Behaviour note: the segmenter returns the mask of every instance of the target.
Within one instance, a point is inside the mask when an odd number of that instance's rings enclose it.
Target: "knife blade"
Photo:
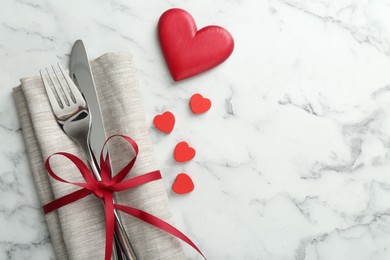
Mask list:
[[[104,144],[106,137],[104,126],[102,120],[102,118],[99,101],[96,92],[94,79],[91,71],[88,57],[83,43],[81,40],[77,40],[74,44],[71,53],[69,70],[70,76],[78,87],[79,87],[87,102],[90,112],[91,118],[90,143],[90,147],[94,156],[95,161],[98,166],[100,166],[100,160],[98,160],[99,156]]]
[[[92,157],[94,157],[96,168],[100,168],[100,161],[98,159],[106,139],[106,133],[104,127],[99,101],[96,91],[95,84],[85,47],[81,40],[77,40],[74,44],[71,52],[69,72],[72,79],[79,88],[86,100],[90,113],[91,119],[90,138],[89,143],[91,151]],[[115,225],[115,236],[121,247],[125,259],[132,260],[136,260],[136,256],[122,223],[116,210],[114,211],[117,225]]]

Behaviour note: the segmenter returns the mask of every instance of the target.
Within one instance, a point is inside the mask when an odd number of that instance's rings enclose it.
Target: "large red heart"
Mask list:
[[[198,74],[214,67],[226,60],[232,52],[234,47],[234,42],[230,33],[222,27],[216,26],[208,26],[198,30],[194,20],[189,13],[181,9],[174,8],[163,13],[159,20],[158,27],[160,43],[161,47],[171,74],[175,81],[179,81]]]
[[[157,115],[155,116],[153,121],[156,128],[165,133],[169,133],[173,130],[175,122],[175,118],[173,114],[171,112],[167,111],[168,112],[165,112],[161,115]]]
[[[193,159],[196,153],[195,149],[189,146],[188,143],[187,143],[183,141],[177,144],[174,150],[174,157],[177,162],[185,162],[190,160]]]
[[[178,174],[175,181],[172,186],[172,190],[176,193],[179,194],[183,194],[188,193],[194,190],[194,185],[192,179],[188,175],[184,173],[179,173],[181,174]]]
[[[211,103],[210,99],[206,98],[204,98],[201,94],[197,93],[192,96],[190,100],[190,107],[193,113],[196,114],[200,114],[206,112],[210,109],[211,105]]]

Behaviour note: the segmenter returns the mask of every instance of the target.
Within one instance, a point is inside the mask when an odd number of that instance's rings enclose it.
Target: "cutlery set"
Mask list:
[[[78,39],[73,46],[70,58],[69,76],[62,67],[58,64],[57,68],[52,66],[50,70],[40,71],[41,78],[49,99],[50,104],[55,117],[62,130],[80,146],[97,181],[101,181],[99,160],[97,159],[106,139],[106,135],[104,130],[99,103],[96,91],[93,77],[84,45],[82,41]],[[116,221],[114,237],[114,247],[112,258],[115,260],[137,260],[136,255],[124,228],[119,215],[117,211],[114,212]]]

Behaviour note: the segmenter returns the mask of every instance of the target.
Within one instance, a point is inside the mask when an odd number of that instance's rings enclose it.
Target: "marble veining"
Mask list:
[[[146,116],[151,125],[150,132],[169,196],[177,226],[192,238],[209,259],[332,260],[390,260],[390,73],[390,4],[384,0],[347,0],[333,1],[311,0],[274,0],[262,1],[240,0],[192,1],[163,1],[87,0],[83,1],[5,0],[1,2],[0,33],[0,75],[1,79],[0,108],[0,259],[55,259],[50,240],[33,182],[11,93],[21,77],[37,75],[40,68],[59,62],[66,66],[72,43],[79,38],[84,39],[91,59],[106,52],[128,49],[133,55],[145,105]],[[230,31],[235,39],[235,49],[231,57],[219,67],[196,77],[177,83],[172,81],[159,48],[156,30],[158,18],[166,10],[173,7],[184,8],[193,15],[199,28],[211,24],[221,25]],[[152,126],[152,117],[166,110],[173,111],[177,121],[174,131],[168,136],[157,132]],[[197,154],[193,161],[185,164],[174,163],[172,154],[174,145],[183,139],[196,148]],[[195,182],[195,192],[184,196],[175,195],[169,188],[179,172],[187,172]],[[188,105],[189,99],[196,91],[213,101],[211,110],[200,116],[192,115]],[[190,248],[183,245],[189,259],[202,259]]]

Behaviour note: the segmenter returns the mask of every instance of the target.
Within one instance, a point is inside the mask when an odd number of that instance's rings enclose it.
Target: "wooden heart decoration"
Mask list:
[[[196,153],[195,149],[189,146],[188,143],[183,141],[177,144],[174,150],[174,157],[177,162],[185,162],[190,160],[194,158]]]
[[[192,180],[188,175],[184,173],[179,173],[181,174],[178,174],[172,186],[172,190],[176,193],[179,194],[183,194],[188,193],[194,190],[194,184]]]
[[[190,100],[190,105],[191,111],[195,114],[200,114],[206,112],[210,109],[211,105],[211,103],[210,99],[206,98],[204,98],[201,94],[197,93],[192,96]]]
[[[175,8],[166,11],[160,17],[158,25],[158,30],[161,48],[173,79],[177,81],[193,76],[217,66],[228,58],[234,49],[234,42],[233,38],[229,32],[220,26],[208,26],[198,30],[192,16],[184,10]]]
[[[173,114],[171,112],[167,111],[168,112],[165,112],[161,115],[157,115],[155,116],[153,121],[156,128],[163,132],[168,134],[169,133],[173,130],[175,122],[175,118]]]

